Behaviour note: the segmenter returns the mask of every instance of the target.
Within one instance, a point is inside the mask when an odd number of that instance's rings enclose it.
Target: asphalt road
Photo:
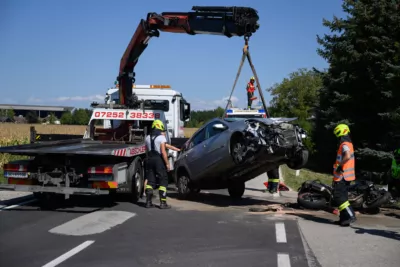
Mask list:
[[[243,208],[222,208],[227,198],[217,195],[225,193],[220,191],[213,195],[214,201],[222,203],[221,207],[214,209],[202,208],[192,202],[183,202],[171,199],[170,203],[175,206],[170,210],[146,209],[141,206],[123,202],[109,203],[105,198],[86,198],[80,208],[78,199],[71,201],[64,206],[52,211],[40,210],[35,202],[0,210],[0,266],[28,266],[32,267],[39,266],[49,267],[54,266],[111,266],[115,267],[122,266],[229,266],[276,266],[280,267],[301,266],[309,266],[298,225],[297,220],[275,217],[270,215],[250,214]]]

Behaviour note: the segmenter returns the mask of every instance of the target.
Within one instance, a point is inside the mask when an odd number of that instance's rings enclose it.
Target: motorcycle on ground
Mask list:
[[[348,200],[353,208],[368,213],[377,213],[382,205],[388,203],[391,199],[391,193],[376,186],[372,181],[360,180],[350,185],[348,192]],[[300,206],[306,208],[306,209],[319,210],[327,209],[335,206],[333,199],[333,187],[323,183],[318,180],[310,180],[304,182],[298,190],[298,196],[297,201]]]

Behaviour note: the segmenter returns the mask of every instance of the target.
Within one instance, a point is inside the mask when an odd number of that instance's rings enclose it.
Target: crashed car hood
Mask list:
[[[256,118],[246,119],[246,121],[257,121],[268,125],[275,124],[279,124],[288,122],[293,121],[298,119],[297,117],[295,118],[288,118],[279,117],[275,118]]]

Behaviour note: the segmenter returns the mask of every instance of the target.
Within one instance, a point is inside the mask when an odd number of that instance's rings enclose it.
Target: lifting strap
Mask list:
[[[227,103],[223,116],[225,116],[228,106],[231,100],[232,95],[236,86],[238,80],[246,57],[248,61],[253,73],[254,78],[255,76],[257,86],[263,105],[267,118],[271,118],[270,117],[265,101],[259,81],[257,74],[250,55],[248,43],[249,37],[245,36],[245,44],[243,48],[243,52],[239,67],[233,86],[229,97]]]

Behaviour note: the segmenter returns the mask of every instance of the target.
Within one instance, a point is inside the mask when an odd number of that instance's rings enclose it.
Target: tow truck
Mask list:
[[[143,160],[147,153],[144,141],[144,137],[151,122],[156,119],[166,120],[163,110],[146,110],[146,106],[132,90],[135,80],[134,68],[138,62],[140,56],[146,48],[150,39],[154,37],[159,37],[160,31],[174,33],[185,33],[190,35],[203,34],[210,34],[228,37],[237,36],[243,36],[247,40],[259,28],[257,10],[247,7],[204,7],[194,6],[191,12],[184,13],[180,12],[148,13],[147,18],[141,20],[121,59],[117,80],[119,85],[119,104],[106,104],[92,103],[93,115],[83,138],[51,141],[45,142],[41,141],[30,144],[4,147],[0,147],[0,153],[30,156],[31,159],[9,162],[4,165],[4,172],[7,184],[0,184],[0,189],[9,190],[34,192],[36,196],[42,199],[54,194],[63,195],[67,198],[71,195],[77,194],[98,195],[117,191],[130,192],[132,202],[137,202],[143,191]],[[108,129],[100,129],[95,127],[95,120],[123,120],[119,127]]]

